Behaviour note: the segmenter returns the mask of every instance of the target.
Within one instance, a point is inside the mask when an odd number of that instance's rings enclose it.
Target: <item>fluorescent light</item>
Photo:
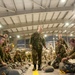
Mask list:
[[[55,35],[58,36],[58,34]]]
[[[47,37],[46,33],[44,36],[45,37]]]
[[[55,39],[54,37],[53,40]]]
[[[70,24],[68,23],[64,24],[67,26]]]
[[[73,36],[73,34],[70,34],[70,36]]]
[[[0,28],[2,28],[2,25],[0,23]]]
[[[75,24],[70,24],[73,26]]]
[[[66,32],[68,30],[63,31]]]
[[[20,38],[20,35],[17,35],[17,38]]]
[[[67,1],[65,0],[61,0],[61,3],[65,3]]]
[[[10,35],[9,38],[12,38]]]

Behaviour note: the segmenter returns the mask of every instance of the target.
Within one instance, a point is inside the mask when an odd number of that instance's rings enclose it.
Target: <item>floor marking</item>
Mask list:
[[[34,72],[33,70],[33,75],[39,75],[38,71],[36,69]]]

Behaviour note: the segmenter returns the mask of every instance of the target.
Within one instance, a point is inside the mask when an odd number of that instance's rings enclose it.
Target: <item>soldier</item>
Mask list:
[[[75,39],[71,39],[70,42],[71,46],[72,44],[73,49],[69,54],[68,56],[62,59],[62,62],[64,63],[60,63],[60,70],[62,70],[66,72],[75,72],[75,64],[69,63],[68,60],[71,59],[75,59]],[[66,65],[67,65],[67,66],[66,67]]]
[[[58,40],[57,43],[57,45],[55,49],[56,54],[56,58],[53,64],[52,64],[54,68],[58,68],[59,66],[60,61],[61,63],[62,58],[66,57],[67,56],[66,51],[64,46],[62,45],[60,40]]]
[[[9,50],[9,49],[10,48],[6,47],[4,49],[5,61],[6,63],[13,62],[10,55]]]
[[[41,63],[42,51],[42,49],[43,45],[46,49],[45,42],[45,41],[42,35],[41,36],[42,30],[42,28],[40,26],[37,31],[38,32],[36,32],[31,35],[30,44],[31,49],[32,47],[32,52],[33,64],[34,66],[33,71],[36,70],[37,56],[38,58],[38,70],[41,70]]]
[[[16,50],[16,54],[14,56],[14,62],[22,62],[21,56],[18,50],[17,52]]]
[[[3,44],[5,40],[4,36],[0,36],[0,75],[4,74],[5,75],[9,75],[7,74],[12,75],[12,74],[15,75],[20,75],[18,71],[12,69],[7,66],[7,63],[4,62],[5,59],[4,54],[2,48],[2,44]]]
[[[4,55],[2,48],[2,44],[4,43],[5,39],[4,37],[0,35],[0,64],[5,65],[7,64],[4,62],[3,61],[5,60]]]
[[[61,41],[61,45],[62,43],[67,50],[68,48],[68,46],[66,42],[62,37],[62,34],[59,34],[58,39],[59,40]]]

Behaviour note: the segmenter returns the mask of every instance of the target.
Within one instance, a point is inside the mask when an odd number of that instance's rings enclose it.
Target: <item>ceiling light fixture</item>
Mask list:
[[[45,37],[47,37],[46,33],[44,36]]]
[[[20,38],[20,35],[17,35],[17,38]]]
[[[73,34],[70,34],[70,36],[73,36]]]
[[[0,28],[2,28],[2,25],[0,23]]]
[[[67,26],[70,24],[68,23],[64,24]]]
[[[9,38],[12,38],[10,35]]]
[[[65,3],[67,1],[65,0],[61,0],[61,3]]]

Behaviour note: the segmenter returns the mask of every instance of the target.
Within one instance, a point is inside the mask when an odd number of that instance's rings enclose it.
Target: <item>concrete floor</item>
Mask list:
[[[38,71],[38,74],[37,75],[75,75],[75,74],[70,74],[71,73],[63,74],[63,73],[61,73],[58,69],[55,69],[54,72],[46,73],[44,71]],[[26,71],[26,73],[24,73],[24,75],[34,75],[32,70],[33,66],[29,67],[29,69]],[[36,74],[35,75],[36,75]]]

